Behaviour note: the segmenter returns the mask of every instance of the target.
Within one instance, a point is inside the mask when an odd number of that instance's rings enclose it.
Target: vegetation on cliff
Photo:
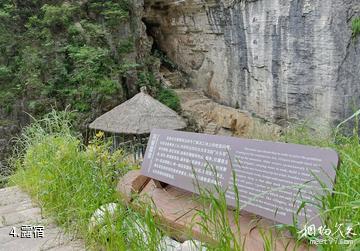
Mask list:
[[[25,100],[25,109],[33,115],[43,115],[53,107],[62,109],[69,105],[78,111],[85,113],[101,107],[108,110],[128,98],[130,89],[135,89],[142,85],[155,85],[156,80],[152,72],[148,69],[147,64],[152,64],[151,57],[139,61],[137,57],[135,32],[139,32],[131,15],[134,10],[131,1],[125,0],[118,0],[106,1],[100,0],[78,1],[56,1],[50,0],[38,1],[32,0],[20,1],[0,0],[0,107],[10,113],[16,100]],[[128,80],[129,74],[133,74],[132,80]]]
[[[133,59],[128,60],[127,55],[134,51],[134,43],[129,24],[129,17],[130,5],[126,0],[106,1],[97,0],[87,1],[14,1],[2,0],[0,4],[0,28],[1,32],[0,41],[1,54],[0,59],[0,104],[8,111],[12,110],[12,105],[17,99],[26,98],[29,111],[33,114],[42,114],[53,107],[63,107],[69,104],[75,109],[82,112],[89,111],[92,107],[103,106],[107,102],[111,101],[115,96],[122,97],[124,92],[123,77],[127,70],[135,66]]]
[[[357,37],[360,33],[360,17],[355,18],[352,22],[352,33],[353,37]]]
[[[53,108],[61,110],[67,107],[78,112],[72,114],[78,118],[74,125],[76,129],[84,133],[89,123],[98,116],[136,94],[141,85],[153,86],[153,96],[157,95],[161,87],[160,83],[155,79],[153,71],[153,63],[157,59],[137,47],[141,42],[139,26],[140,19],[134,14],[133,2],[128,0],[113,0],[109,1],[99,0],[78,1],[52,0],[0,0],[0,126],[7,124],[21,127],[29,121],[29,117],[24,112],[28,113],[37,118],[49,112]],[[160,100],[167,105],[178,110],[180,106],[174,101],[174,93],[163,91]],[[8,142],[15,133],[11,132],[8,136],[1,135],[0,140],[6,140],[6,151],[0,152],[0,161],[7,158],[10,146]],[[0,162],[0,175],[8,176],[8,172],[5,162]],[[170,99],[166,98],[166,93],[170,93]],[[142,53],[140,58],[138,51]]]
[[[173,90],[169,89],[161,88],[157,96],[156,97],[159,101],[163,103],[172,109],[179,112],[181,108],[180,103],[180,99],[177,94]]]

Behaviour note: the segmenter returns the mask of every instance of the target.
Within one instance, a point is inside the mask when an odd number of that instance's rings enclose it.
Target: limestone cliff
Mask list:
[[[145,0],[144,5],[145,10],[143,19],[147,26],[148,32],[154,39],[157,46],[187,74],[193,87],[205,90],[208,95],[219,102],[246,110],[273,121],[311,119],[317,126],[340,120],[351,114],[353,109],[360,106],[360,38],[353,39],[351,35],[351,20],[360,14],[360,0],[218,0]]]

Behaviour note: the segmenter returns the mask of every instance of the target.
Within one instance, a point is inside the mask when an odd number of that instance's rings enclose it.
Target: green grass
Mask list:
[[[294,127],[289,129],[281,139],[286,142],[333,148],[338,152],[340,159],[340,164],[337,170],[336,179],[333,191],[328,193],[323,197],[319,199],[319,203],[320,215],[325,222],[326,226],[333,231],[339,230],[339,224],[343,224],[340,228],[341,232],[345,233],[346,226],[352,226],[357,235],[349,238],[354,241],[352,245],[345,245],[329,244],[320,245],[321,250],[359,250],[360,246],[360,229],[359,225],[360,221],[360,147],[358,131],[358,116],[355,116],[355,124],[353,134],[345,136],[335,130],[331,135],[325,135],[319,136],[317,132],[312,132],[304,125]],[[342,238],[338,231],[337,237]]]
[[[152,222],[150,214],[142,215],[125,207],[120,203],[115,189],[118,178],[130,169],[129,165],[125,162],[121,151],[111,153],[107,150],[109,145],[103,143],[101,139],[96,139],[88,146],[82,145],[79,139],[71,133],[66,113],[60,113],[52,112],[43,119],[35,122],[25,130],[18,144],[19,149],[17,158],[13,163],[17,166],[17,171],[11,179],[9,184],[16,184],[29,193],[42,207],[47,215],[51,215],[59,225],[85,239],[89,249],[99,250],[99,245],[109,250],[140,250],[145,246],[150,250],[154,250],[161,236],[161,231],[153,231],[153,227],[146,225]],[[102,225],[97,229],[89,231],[88,224],[93,212],[102,205],[113,202],[118,203],[118,209],[114,215],[107,215]],[[137,221],[141,228],[150,229],[143,234],[133,225]]]
[[[15,175],[11,177],[11,184],[16,184],[29,193],[43,208],[45,213],[55,218],[56,222],[67,230],[86,240],[88,250],[99,250],[101,246],[106,250],[161,250],[159,244],[162,237],[166,233],[152,213],[153,205],[147,204],[142,204],[141,209],[136,210],[125,206],[118,197],[115,189],[118,178],[132,168],[124,160],[122,151],[109,153],[107,144],[99,134],[87,147],[83,145],[78,137],[72,133],[69,118],[72,114],[60,112],[52,112],[41,120],[35,121],[31,126],[26,128],[18,144],[18,150],[13,162],[17,169]],[[351,136],[342,136],[338,133],[334,136],[319,137],[304,126],[297,126],[288,130],[279,140],[287,142],[322,146],[336,149],[340,155],[341,163],[340,167],[337,171],[337,176],[333,194],[329,194],[320,199],[320,207],[321,216],[325,221],[327,227],[335,231],[338,224],[358,224],[360,220],[360,189],[359,185],[360,177],[360,153],[359,136],[355,133]],[[213,241],[208,243],[208,250],[244,250],[245,239],[237,239],[236,234],[240,229],[240,225],[235,226],[237,231],[233,232],[234,228],[230,228],[229,213],[224,191],[219,186],[215,186],[213,190],[199,189],[200,195],[195,198],[203,205],[196,214],[203,220],[199,223],[193,223],[195,227],[199,227],[205,235],[212,237]],[[89,221],[94,211],[102,205],[108,203],[117,203],[117,209],[114,214],[106,214],[104,221],[95,228],[89,229]],[[350,245],[326,244],[319,246],[319,250],[358,250],[360,246],[359,232],[359,226],[354,226],[356,236],[351,237],[354,242]],[[273,250],[274,231],[266,229],[260,229],[260,233],[264,242],[264,250]],[[297,237],[297,229],[293,226],[278,226],[277,231],[284,229],[289,230]],[[238,202],[233,215],[238,223],[240,215],[240,203]],[[299,244],[310,239],[311,236],[297,242]]]
[[[231,228],[231,218],[226,199],[226,193],[219,184],[214,185],[214,190],[210,190],[202,188],[197,184],[199,195],[196,199],[199,201],[202,207],[197,211],[196,217],[200,217],[201,221],[196,224],[206,236],[209,236],[213,240],[210,247],[210,250],[244,250],[243,246],[246,240],[238,238],[237,233],[240,233],[240,224],[236,224],[235,228]],[[240,211],[240,205],[238,202],[234,212],[235,223],[239,223]],[[216,174],[215,168],[211,168],[214,174]]]

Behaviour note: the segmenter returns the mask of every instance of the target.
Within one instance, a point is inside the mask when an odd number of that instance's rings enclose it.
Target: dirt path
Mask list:
[[[0,251],[23,251],[21,250],[32,251],[47,250],[56,251],[76,251],[85,250],[83,242],[72,238],[66,234],[49,219],[42,217],[41,210],[38,206],[33,203],[28,195],[20,190],[18,187],[9,187],[7,188],[0,189]]]

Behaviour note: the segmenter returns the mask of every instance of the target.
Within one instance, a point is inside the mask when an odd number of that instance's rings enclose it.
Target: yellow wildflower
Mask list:
[[[102,131],[98,131],[100,132],[96,133],[96,138],[100,139],[104,137],[104,132]]]

